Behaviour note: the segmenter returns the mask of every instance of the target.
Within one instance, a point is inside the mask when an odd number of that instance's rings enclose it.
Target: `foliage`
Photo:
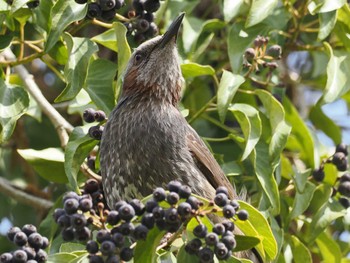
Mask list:
[[[348,77],[350,66],[350,6],[345,0],[300,1],[296,0],[269,1],[223,0],[202,1],[196,0],[164,0],[155,15],[155,22],[163,34],[172,20],[181,12],[186,12],[182,30],[178,38],[178,47],[182,62],[181,68],[185,81],[181,108],[188,121],[209,145],[229,178],[243,194],[249,195],[250,205],[242,201],[240,205],[250,213],[249,221],[237,224],[246,236],[248,244],[260,240],[256,247],[266,262],[319,262],[345,262],[350,249],[348,240],[342,238],[349,227],[349,209],[344,208],[349,193],[337,191],[341,177],[349,168],[340,169],[333,157],[334,147],[327,146],[318,135],[325,134],[336,146],[344,140],[343,126],[327,115],[324,107],[340,101],[350,104],[350,81]],[[138,38],[125,27],[131,21],[137,21],[130,14],[132,0],[127,2],[111,22],[85,18],[88,7],[71,0],[41,0],[38,8],[27,8],[28,0],[0,1],[1,36],[0,41],[0,138],[1,146],[0,179],[5,179],[14,192],[24,192],[31,196],[56,201],[67,189],[77,191],[85,180],[99,172],[98,142],[86,135],[92,124],[82,121],[82,113],[87,108],[101,109],[108,115],[116,104],[121,88],[123,71]],[[13,224],[40,223],[40,231],[51,239],[49,262],[85,262],[87,254],[82,245],[63,242],[53,222],[52,213],[38,209],[42,213],[34,213],[31,208],[18,202],[18,195],[7,196],[4,187],[0,187],[2,203],[1,217],[10,219]],[[157,259],[176,263],[176,252],[180,262],[192,262],[180,244],[173,243],[170,250],[157,250]],[[159,240],[159,233],[152,233],[148,242],[138,244],[137,251],[156,251],[152,240]],[[95,170],[88,169],[86,156],[97,156]],[[324,173],[321,181],[312,172],[320,168]],[[305,100],[306,94],[313,94],[312,103]],[[276,54],[276,45],[282,48],[282,55]],[[233,257],[229,262],[241,262]],[[33,80],[26,72],[35,75]],[[45,97],[41,96],[38,86]],[[4,245],[4,251],[10,250]]]

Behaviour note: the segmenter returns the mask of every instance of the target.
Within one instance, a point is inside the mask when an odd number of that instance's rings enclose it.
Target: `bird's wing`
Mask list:
[[[187,135],[187,144],[200,170],[215,189],[219,186],[224,186],[228,189],[230,198],[236,197],[235,191],[232,185],[213,156],[208,148],[193,128],[189,126],[189,131]]]

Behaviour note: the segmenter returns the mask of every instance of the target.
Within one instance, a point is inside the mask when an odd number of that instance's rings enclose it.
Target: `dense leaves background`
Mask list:
[[[339,121],[331,117],[344,106],[348,115],[350,81],[348,77],[350,69],[350,7],[345,0],[296,1],[290,0],[248,1],[242,0],[164,0],[156,14],[155,21],[162,33],[180,12],[185,11],[186,15],[178,42],[185,82],[181,107],[183,114],[208,144],[231,181],[236,184],[238,191],[248,195],[252,207],[246,205],[251,215],[249,222],[239,225],[245,234],[259,239],[258,248],[266,261],[291,262],[348,262],[350,211],[339,204],[338,179],[345,171],[338,172],[334,164],[322,162],[334,154],[334,146],[343,141],[349,143],[347,116]],[[53,241],[50,250],[50,261],[80,262],[86,256],[83,245],[62,243],[56,232],[48,207],[60,204],[60,196],[68,189],[76,190],[92,172],[86,167],[85,158],[99,143],[86,135],[91,124],[84,123],[81,118],[82,111],[89,107],[98,108],[109,114],[116,103],[120,90],[123,72],[132,48],[137,45],[134,36],[127,32],[124,22],[128,21],[128,11],[132,9],[130,0],[119,12],[113,23],[85,19],[87,6],[78,4],[71,0],[42,0],[36,9],[27,8],[27,0],[16,0],[10,5],[4,0],[0,0],[0,67],[0,154],[1,232],[5,233],[9,224],[20,225],[33,222]],[[282,47],[282,56],[276,69],[261,66],[266,62],[276,61],[267,56],[264,48],[258,49],[254,41],[258,35],[269,37],[267,48],[276,44]],[[141,252],[156,248],[152,242],[160,238],[155,232],[134,259],[145,257]],[[324,165],[325,177],[321,183],[313,179],[311,172]],[[254,48],[259,55],[252,61],[247,62],[246,48]],[[161,258],[173,263],[176,259],[171,252],[160,251]],[[180,262],[192,262],[181,248],[177,257]],[[12,249],[1,235],[0,252]],[[38,197],[30,204],[27,197]],[[27,194],[24,200],[18,197],[23,192]],[[270,225],[274,238],[270,234],[266,221]],[[251,67],[243,66],[251,62]]]

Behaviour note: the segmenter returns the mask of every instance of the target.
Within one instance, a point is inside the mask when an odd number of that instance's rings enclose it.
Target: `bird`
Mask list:
[[[121,96],[118,103],[111,113],[103,131],[100,147],[100,163],[103,187],[108,204],[111,208],[118,201],[144,197],[152,193],[153,189],[158,186],[164,186],[172,180],[176,180],[191,187],[192,191],[207,198],[214,198],[215,190],[218,186],[225,186],[228,190],[230,198],[236,198],[235,190],[206,145],[197,133],[188,123],[179,110],[178,106],[183,82],[176,42],[178,33],[185,13],[181,13],[173,22],[164,35],[155,37],[145,42],[135,49],[129,60],[124,76]]]

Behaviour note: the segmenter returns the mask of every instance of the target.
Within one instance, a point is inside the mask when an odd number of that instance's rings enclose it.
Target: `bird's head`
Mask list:
[[[177,35],[185,13],[183,13],[177,17],[163,36],[158,36],[145,42],[135,49],[130,59],[124,75],[123,88],[123,96],[149,96],[158,100],[171,103],[176,106],[180,98],[181,87],[183,80],[181,73],[178,54],[176,44]]]

